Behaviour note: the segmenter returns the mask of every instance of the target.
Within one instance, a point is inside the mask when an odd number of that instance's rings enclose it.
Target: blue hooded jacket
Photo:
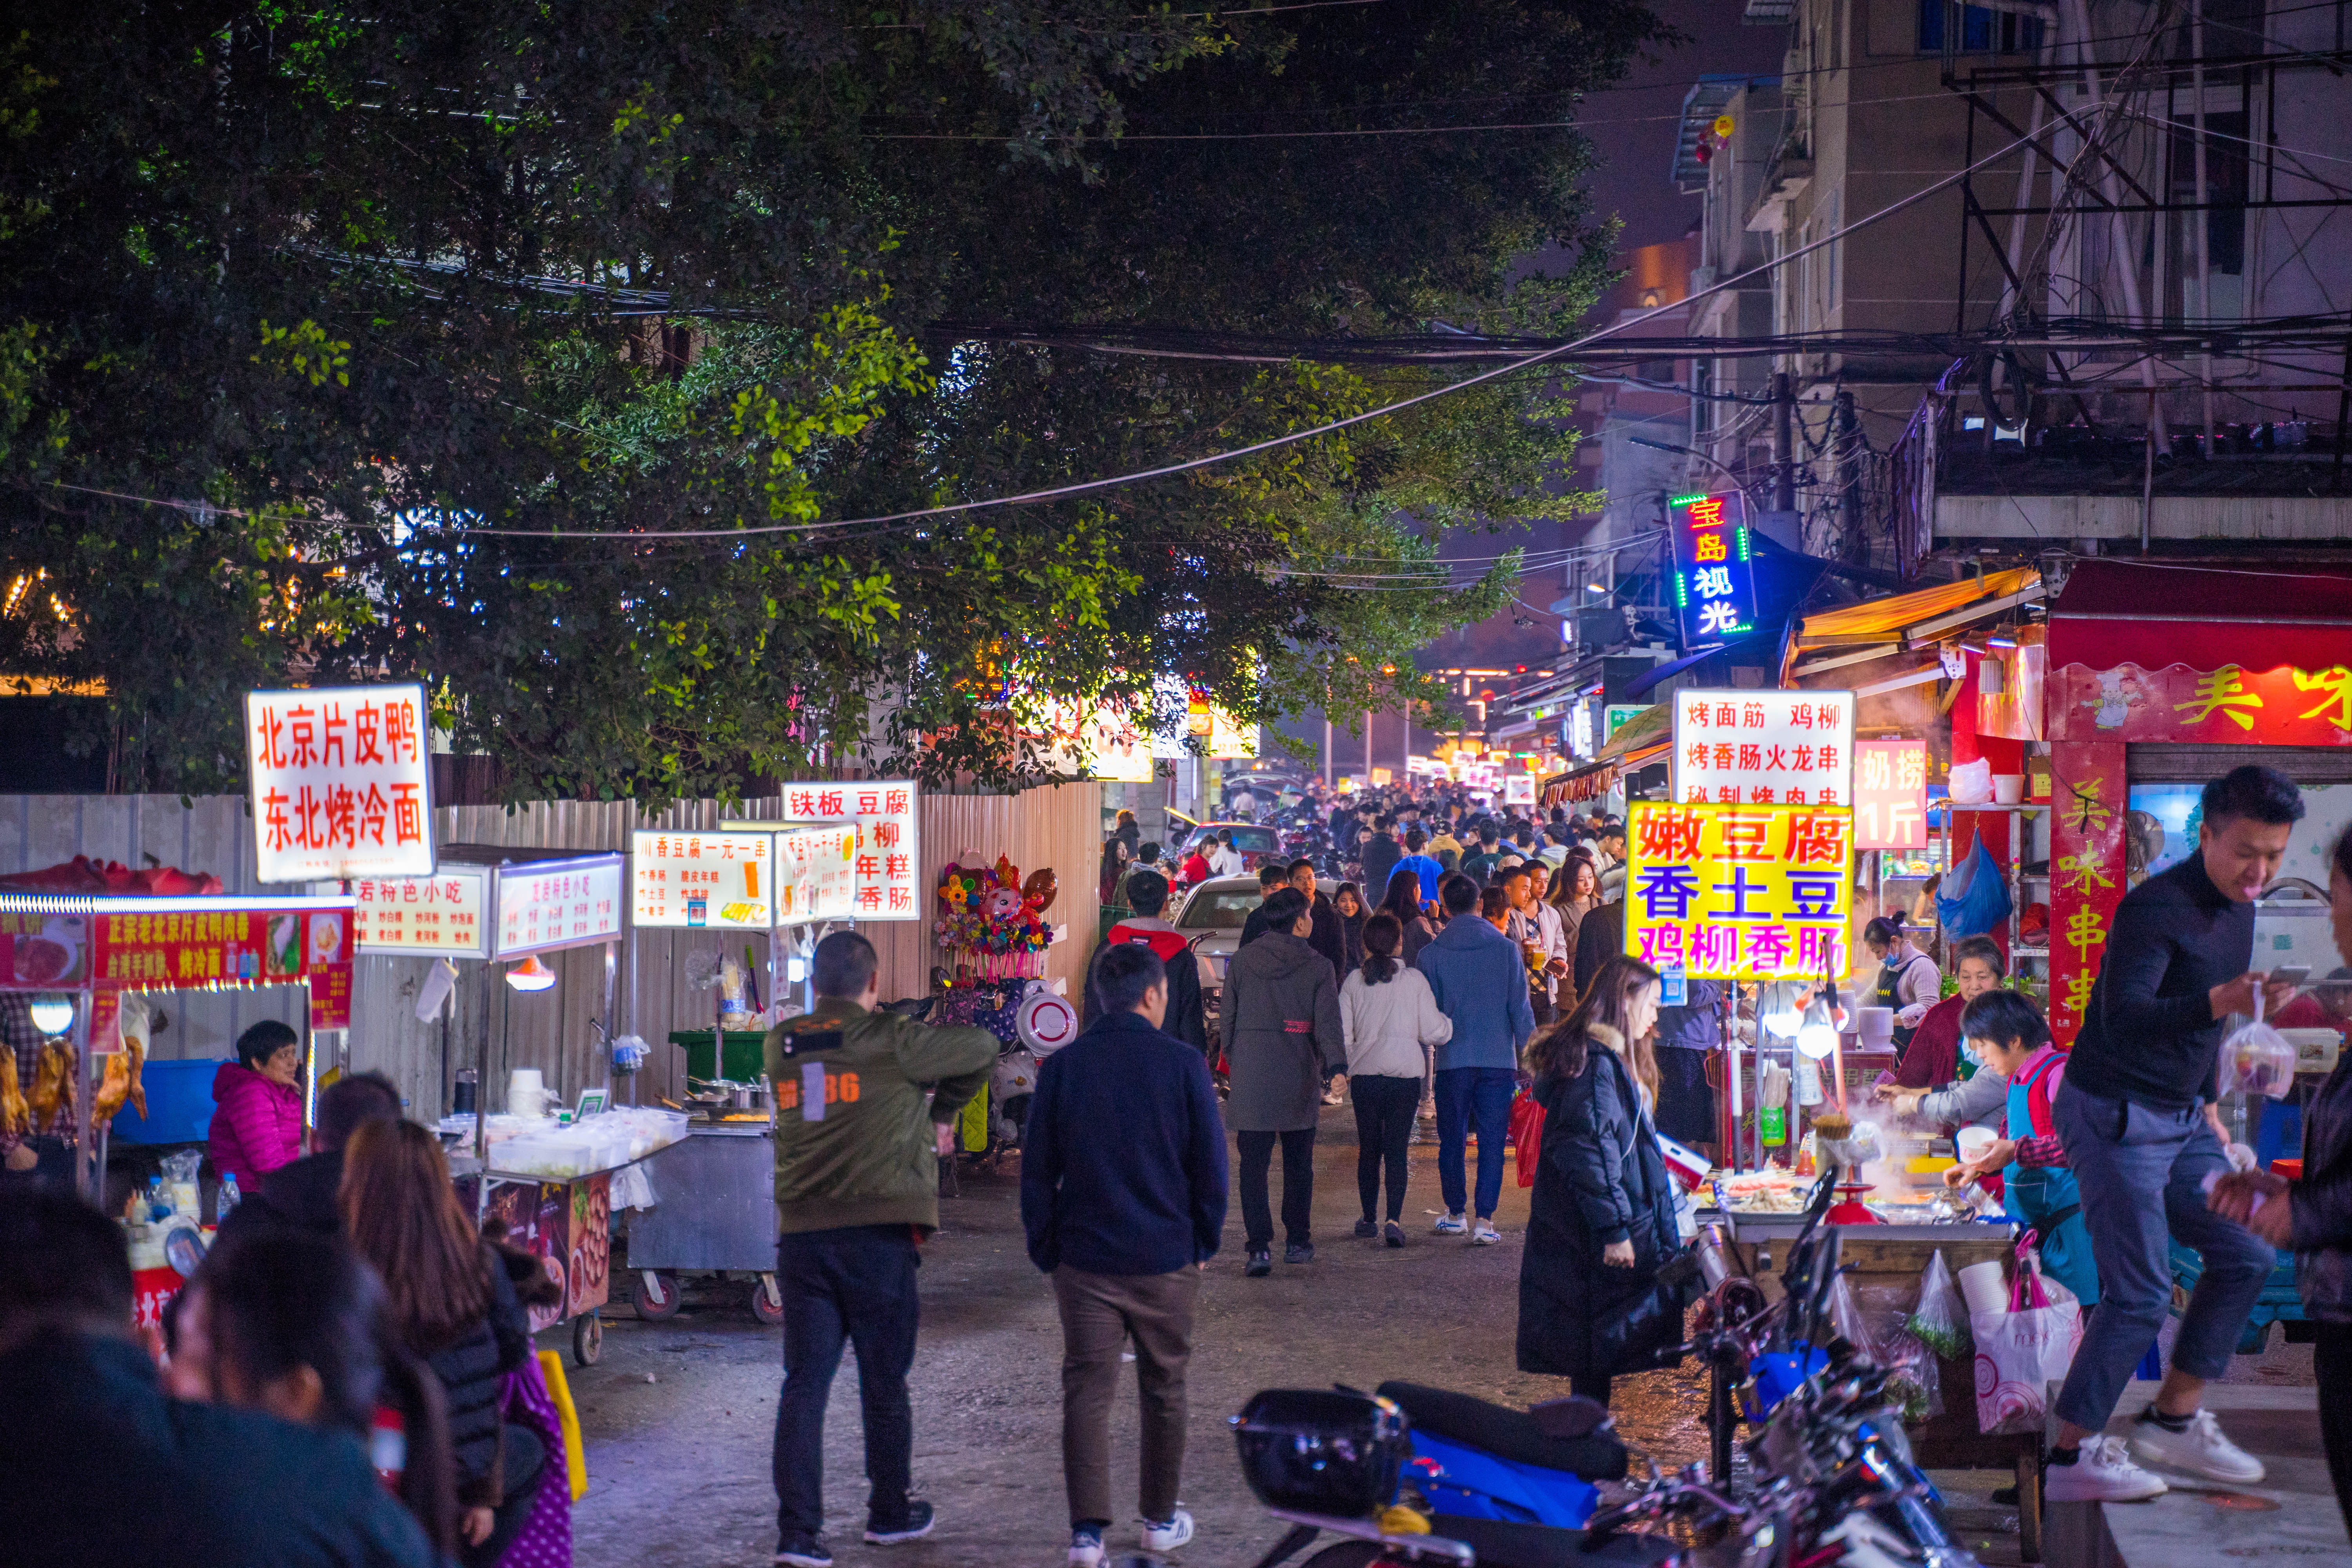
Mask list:
[[[1422,948],[1414,965],[1427,977],[1439,1006],[1454,1026],[1451,1040],[1436,1047],[1436,1071],[1463,1068],[1517,1068],[1520,1050],[1535,1029],[1527,971],[1519,946],[1474,911],[1454,915],[1442,931]]]

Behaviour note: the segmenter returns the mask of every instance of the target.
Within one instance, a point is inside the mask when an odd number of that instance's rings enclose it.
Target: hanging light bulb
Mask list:
[[[505,978],[508,984],[518,991],[534,993],[546,990],[555,984],[556,974],[544,965],[537,954],[532,954],[506,973]]]
[[[1796,1035],[1803,1020],[1792,1005],[1793,997],[1786,983],[1775,983],[1768,992],[1768,1007],[1759,1017],[1759,1027],[1768,1035],[1785,1039]]]
[[[1803,1022],[1794,1034],[1797,1049],[1809,1058],[1818,1060],[1829,1058],[1836,1049],[1838,1036],[1828,1005],[1817,995],[1805,1013]]]
[[[75,1003],[70,995],[45,994],[37,996],[29,1004],[28,1010],[30,1020],[34,1026],[46,1036],[62,1035],[71,1028],[75,1016]]]

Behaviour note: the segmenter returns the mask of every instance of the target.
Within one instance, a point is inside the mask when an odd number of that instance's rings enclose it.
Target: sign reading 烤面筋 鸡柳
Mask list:
[[[1677,802],[1729,805],[1850,805],[1853,802],[1854,698],[1848,690],[1733,690],[1676,692],[1673,699],[1672,795]]]

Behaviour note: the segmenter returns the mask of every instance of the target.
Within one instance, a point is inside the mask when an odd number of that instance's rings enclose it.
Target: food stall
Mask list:
[[[630,1217],[628,1251],[632,1299],[641,1318],[657,1321],[675,1316],[684,1304],[683,1273],[751,1277],[750,1305],[764,1324],[781,1321],[782,1302],[773,1276],[777,1226],[773,1197],[772,1098],[761,1057],[768,1022],[800,1010],[782,993],[806,978],[806,940],[824,923],[847,920],[856,907],[858,826],[853,821],[817,825],[729,825],[719,831],[638,833],[633,841],[631,920],[635,927],[707,931],[718,939],[718,959],[705,948],[698,958],[716,995],[714,1029],[670,1036],[688,1053],[688,1098],[680,1141],[649,1168],[657,1202]],[[748,941],[740,969],[729,951],[735,939],[757,936],[767,948],[765,1006],[755,989],[757,964]]]
[[[96,1112],[100,1097],[138,1099],[144,1050],[142,1030],[122,1026],[126,1000],[158,992],[300,986],[307,994],[305,1122],[322,1051],[331,1052],[349,1027],[352,991],[351,897],[107,896],[0,891],[0,989],[34,994],[34,1026],[50,1036],[37,1084],[16,1086],[29,1108],[71,1081],[82,1170],[78,1184],[92,1202],[105,1202],[105,1119]],[[142,1320],[151,1320],[177,1289],[182,1273],[149,1257],[138,1280]],[[171,1229],[203,1227],[193,1184],[171,1202]],[[181,1258],[192,1270],[197,1252]],[[20,1115],[13,1100],[3,1114]]]

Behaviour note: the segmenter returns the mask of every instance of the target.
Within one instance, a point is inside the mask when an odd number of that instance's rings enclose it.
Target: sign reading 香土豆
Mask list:
[[[1674,588],[1677,615],[1685,647],[1694,650],[1744,637],[1756,631],[1758,610],[1745,498],[1737,490],[1717,495],[1689,495],[1667,500],[1667,526],[1675,574]]]
[[[1752,805],[1638,803],[1629,817],[1624,952],[1659,968],[1680,966],[1689,978],[1748,980],[1844,975],[1853,847],[1852,808],[1841,805]]]
[[[430,716],[421,684],[248,692],[246,702],[249,786],[259,881],[278,882],[428,875],[434,870],[429,762],[424,731]]]

